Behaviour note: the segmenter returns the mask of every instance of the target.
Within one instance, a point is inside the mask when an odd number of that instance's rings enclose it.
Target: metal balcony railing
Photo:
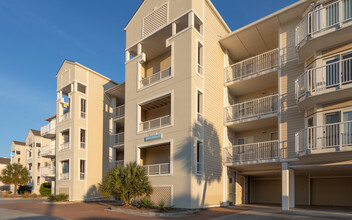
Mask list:
[[[146,175],[150,176],[155,175],[159,175],[170,174],[170,163],[162,163],[160,164],[145,165],[142,167],[144,167],[146,171]]]
[[[252,118],[257,119],[266,115],[268,115],[273,114],[278,112],[278,94],[276,94],[252,100],[225,107],[225,122],[238,121],[239,121]]]
[[[295,82],[295,91],[296,101],[298,102],[301,97],[314,95],[315,92],[325,90],[329,88],[336,87],[341,88],[342,85],[347,84],[352,82],[352,58],[347,58],[318,67],[316,67],[308,70],[297,78]]]
[[[151,85],[169,77],[171,77],[171,67],[168,68],[163,70],[155,73],[152,75],[145,78],[141,80],[140,81],[140,87],[142,88],[146,86]]]
[[[268,71],[277,69],[278,67],[278,49],[275,49],[270,51],[242,61],[234,64],[225,68],[225,77],[226,83],[228,83],[234,81],[240,81],[246,79],[250,77],[258,76]]]
[[[315,150],[333,148],[339,148],[348,146],[352,146],[352,120],[347,122],[342,122],[338,123],[321,125],[307,128],[303,129],[295,134],[295,149],[296,153],[310,153],[311,150]]]
[[[120,119],[124,117],[125,115],[125,105],[120,105],[122,106],[115,107],[113,110],[113,115],[114,119]]]
[[[53,133],[53,134],[55,133],[56,125],[56,120],[54,120],[49,123],[41,127],[41,136],[43,136],[49,133]]]
[[[55,176],[55,167],[49,166],[45,166],[47,167],[42,167],[40,168],[41,176],[46,177]]]
[[[352,15],[352,0],[338,0],[326,5],[319,5],[312,11],[307,14],[301,21],[296,28],[295,43],[297,48],[306,40],[312,35],[323,31],[342,24],[343,22],[351,21]]]
[[[146,131],[154,129],[161,128],[167,126],[171,124],[171,115],[168,115],[154,119],[148,121],[142,122],[139,123],[139,131]]]
[[[51,142],[53,143],[50,143],[50,145],[47,145],[42,147],[40,152],[40,156],[44,157],[47,156],[51,156],[55,155],[56,151],[55,153],[56,145],[55,147],[55,142]]]
[[[115,161],[111,161],[111,165],[109,166],[113,167],[118,166],[118,165],[123,167],[124,165],[124,160],[119,160]]]
[[[69,119],[70,119],[70,112],[65,112],[67,113],[62,114],[60,118],[60,121],[65,121]]]
[[[59,174],[60,180],[69,180],[69,173],[68,172],[66,173],[61,173]]]
[[[254,143],[247,144],[241,145],[237,145],[225,148],[224,153],[225,163],[237,163],[257,161],[259,162],[265,160],[271,160],[280,159],[280,154],[279,141],[277,140],[273,140],[275,141],[270,141]]]
[[[61,144],[60,143],[59,151],[68,150],[70,147],[70,143],[69,142],[65,142]]]
[[[120,146],[124,145],[124,132],[120,132],[122,133],[114,134],[110,135],[111,146]]]

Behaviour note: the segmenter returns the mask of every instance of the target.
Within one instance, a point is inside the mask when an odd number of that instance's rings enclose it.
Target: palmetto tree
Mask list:
[[[0,179],[3,183],[8,184],[14,184],[14,195],[15,197],[17,193],[17,189],[18,185],[23,185],[27,183],[29,178],[28,176],[29,174],[27,168],[22,166],[22,164],[19,164],[16,163],[12,164],[8,164],[4,170],[2,170],[2,174],[0,175]]]
[[[130,205],[132,201],[138,197],[149,196],[152,192],[152,188],[147,176],[143,167],[139,165],[135,162],[130,162],[125,167],[119,166],[114,167],[104,178],[101,184],[99,184],[99,190],[102,195],[107,197],[112,196],[119,199],[127,205]]]

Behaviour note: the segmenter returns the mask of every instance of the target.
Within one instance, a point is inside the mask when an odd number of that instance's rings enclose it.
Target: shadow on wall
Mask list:
[[[93,186],[90,186],[84,198],[85,198],[85,200],[95,199],[96,198],[101,198],[101,196],[96,185],[91,185]]]
[[[180,150],[174,154],[174,161],[182,162],[183,166],[182,169],[190,173],[194,178],[196,176],[198,187],[201,187],[201,194],[196,198],[190,198],[190,195],[179,196],[175,194],[173,199],[176,206],[178,204],[182,204],[189,200],[194,208],[194,206],[201,207],[215,204],[219,204],[223,201],[214,201],[214,199],[210,198],[207,192],[211,187],[211,192],[218,191],[222,198],[221,189],[217,186],[211,186],[212,183],[221,181],[222,175],[222,158],[221,153],[222,151],[218,133],[213,124],[204,119],[202,125],[199,123],[194,123],[191,129],[192,136],[185,137],[184,143]],[[202,140],[203,144],[203,172],[197,175],[197,140]],[[213,204],[208,204],[211,199]]]

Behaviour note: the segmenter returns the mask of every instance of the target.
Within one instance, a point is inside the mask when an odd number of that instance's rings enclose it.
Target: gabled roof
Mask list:
[[[38,130],[31,129],[29,130],[33,132],[32,133],[36,136],[41,136],[41,132]]]
[[[6,158],[0,158],[0,164],[10,164],[11,160],[12,159]]]
[[[25,146],[27,144],[25,142],[15,141],[12,142],[17,145],[21,145]]]

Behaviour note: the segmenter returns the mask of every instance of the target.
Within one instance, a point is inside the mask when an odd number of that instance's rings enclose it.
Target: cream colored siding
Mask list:
[[[281,202],[281,179],[277,178],[251,178],[250,181],[250,203],[255,204],[280,204]]]

